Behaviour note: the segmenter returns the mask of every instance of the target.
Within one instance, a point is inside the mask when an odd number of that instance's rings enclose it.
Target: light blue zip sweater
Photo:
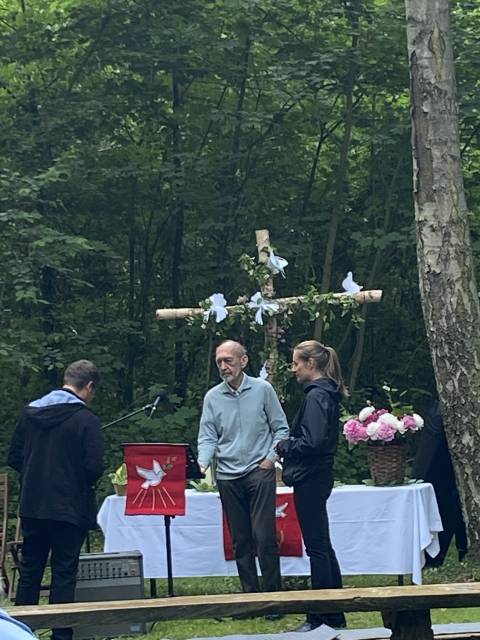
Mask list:
[[[273,387],[265,380],[244,375],[244,379],[238,390],[234,391],[227,383],[223,382],[209,390],[204,399],[198,439],[198,458],[200,466],[207,468],[215,455],[217,462],[217,479],[233,479],[241,477],[253,470],[264,459],[277,460],[274,448],[277,442],[289,437],[289,429],[286,417]]]

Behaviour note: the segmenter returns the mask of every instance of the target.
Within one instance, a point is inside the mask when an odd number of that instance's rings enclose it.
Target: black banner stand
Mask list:
[[[173,572],[171,542],[171,532],[170,534],[171,521],[175,516],[164,515],[165,533],[166,554],[167,566],[167,593],[168,597],[174,597]],[[205,476],[201,471],[194,453],[190,445],[186,444],[185,446],[186,450],[186,480],[192,480],[204,478]],[[157,596],[156,583],[156,579],[150,579],[151,595],[152,598]]]
[[[172,560],[171,545],[171,538],[170,533],[171,519],[175,516],[164,515],[165,533],[166,552],[167,566],[167,593],[168,597],[174,597],[173,576]],[[155,590],[156,588],[156,583],[154,580],[155,584]]]

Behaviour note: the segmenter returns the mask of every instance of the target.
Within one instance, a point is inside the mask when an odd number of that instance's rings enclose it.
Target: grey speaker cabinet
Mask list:
[[[81,554],[80,558],[75,595],[75,602],[83,602],[139,599],[144,598],[144,587],[142,555],[138,550],[129,552]],[[104,625],[85,625],[74,629],[74,640],[85,640],[95,638],[112,638],[122,635],[147,634],[146,623],[133,623],[116,623]]]

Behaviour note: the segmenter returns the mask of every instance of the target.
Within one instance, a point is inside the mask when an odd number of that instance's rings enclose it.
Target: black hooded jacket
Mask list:
[[[50,393],[25,408],[16,427],[8,455],[8,464],[21,474],[20,516],[30,518],[65,521],[84,528],[95,526],[96,511],[94,485],[103,472],[104,443],[99,421],[82,400],[69,390],[61,389]]]
[[[283,459],[283,481],[290,486],[303,481],[314,476],[317,482],[329,489],[333,486],[333,464],[338,442],[339,414],[339,406],[341,395],[337,388],[337,384],[331,378],[321,378],[304,384],[304,399],[292,423],[289,438],[279,443],[276,450]]]

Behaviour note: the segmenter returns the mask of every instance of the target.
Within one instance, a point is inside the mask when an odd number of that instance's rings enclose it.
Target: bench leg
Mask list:
[[[382,616],[384,625],[392,630],[391,640],[433,640],[434,636],[431,626],[431,621],[430,610],[424,610],[390,612],[382,612]]]

